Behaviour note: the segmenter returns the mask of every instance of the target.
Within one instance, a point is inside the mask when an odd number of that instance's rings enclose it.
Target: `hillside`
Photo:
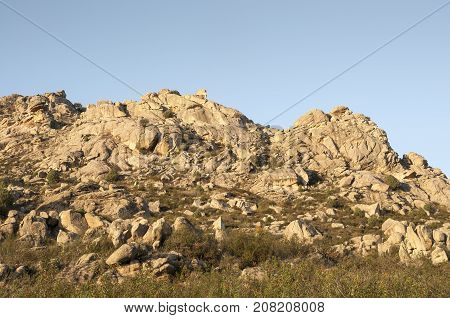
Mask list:
[[[190,96],[167,89],[144,95],[140,101],[102,101],[83,107],[68,100],[64,91],[33,96],[12,95],[0,98],[0,211],[0,281],[7,295],[35,295],[32,286],[40,286],[51,296],[64,295],[63,290],[43,288],[43,278],[52,276],[56,287],[68,282],[73,286],[89,286],[90,295],[102,295],[97,286],[114,285],[110,292],[128,296],[123,286],[134,286],[132,282],[165,284],[165,292],[139,291],[146,295],[169,295],[176,284],[188,284],[218,282],[221,274],[252,283],[274,282],[280,273],[300,279],[298,270],[317,266],[318,273],[310,275],[311,280],[324,285],[309,296],[328,295],[320,273],[327,272],[334,278],[349,274],[344,268],[364,269],[368,280],[388,280],[394,275],[402,287],[391,296],[449,296],[448,284],[431,288],[450,275],[448,260],[450,245],[450,181],[440,170],[429,166],[425,158],[413,152],[400,156],[391,148],[386,133],[367,117],[341,105],[328,113],[315,109],[298,118],[291,128],[283,130],[257,124],[238,111],[209,100],[204,89]],[[384,286],[372,293],[356,293],[350,289],[356,278],[345,277],[341,296],[360,297],[382,295]],[[268,295],[255,287],[229,296],[242,295]],[[407,284],[410,275],[417,275],[415,288]],[[283,296],[296,296],[299,291],[282,291]],[[419,294],[421,283],[430,294]],[[76,288],[67,295],[77,295]]]

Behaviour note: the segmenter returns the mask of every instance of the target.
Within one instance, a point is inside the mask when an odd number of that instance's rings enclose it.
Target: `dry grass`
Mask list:
[[[387,258],[348,258],[336,266],[329,268],[316,264],[309,260],[303,260],[292,265],[278,260],[267,261],[261,266],[267,271],[268,279],[260,282],[251,282],[245,285],[238,279],[239,271],[229,268],[225,270],[202,273],[195,272],[188,275],[181,274],[172,281],[157,279],[150,276],[142,276],[129,279],[122,284],[108,285],[85,284],[79,286],[69,285],[45,275],[41,275],[33,278],[26,278],[7,285],[0,289],[0,297],[359,297],[450,297],[450,285],[445,283],[450,273],[450,266],[446,264],[438,267],[426,264],[418,268],[399,265],[395,259]]]

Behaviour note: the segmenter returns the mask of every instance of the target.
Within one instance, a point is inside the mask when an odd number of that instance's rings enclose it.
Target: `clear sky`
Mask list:
[[[447,0],[312,1],[118,1],[0,0],[10,4],[31,19],[140,91],[145,92],[168,88],[176,89],[183,93],[192,93],[199,88],[207,88],[211,99],[240,110],[255,122],[264,123],[350,65],[408,27]],[[411,150],[423,154],[431,164],[450,174],[450,5],[272,123],[287,128],[302,114],[312,108],[320,108],[328,111],[336,105],[348,105],[353,111],[366,114],[388,133],[391,144],[400,155]],[[100,99],[122,100],[139,98],[135,93],[97,69],[19,17],[0,5],[0,96],[16,93],[27,95],[64,89],[72,102],[92,103]]]

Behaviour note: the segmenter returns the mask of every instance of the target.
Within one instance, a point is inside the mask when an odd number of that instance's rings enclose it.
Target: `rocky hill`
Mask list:
[[[73,244],[95,244],[105,241],[114,246],[115,251],[103,258],[94,253],[86,253],[78,260],[61,267],[60,276],[73,281],[98,280],[108,277],[118,280],[148,270],[154,275],[174,275],[183,268],[211,270],[211,265],[200,258],[191,258],[178,251],[165,251],[164,244],[178,231],[201,233],[221,243],[236,232],[252,233],[267,232],[276,239],[295,240],[299,245],[321,246],[320,259],[326,258],[333,262],[348,255],[395,254],[403,264],[431,259],[433,264],[447,263],[450,244],[450,182],[441,170],[428,166],[426,159],[413,152],[401,157],[390,147],[386,133],[367,117],[340,106],[327,113],[320,110],[312,110],[298,119],[291,128],[282,130],[256,124],[239,112],[209,100],[204,89],[193,95],[181,95],[177,91],[163,90],[147,94],[139,101],[100,101],[85,108],[68,100],[64,91],[33,96],[12,95],[0,98],[0,168],[3,181],[0,191],[0,241],[20,243],[21,248],[40,249],[55,245],[63,247]],[[9,281],[24,271],[31,275],[40,271],[37,264],[6,263],[0,254],[0,280]]]

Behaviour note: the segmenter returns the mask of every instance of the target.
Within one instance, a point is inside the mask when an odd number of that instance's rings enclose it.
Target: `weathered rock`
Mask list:
[[[62,211],[59,216],[60,218],[61,226],[68,231],[71,232],[75,233],[79,235],[83,235],[84,233],[88,228],[88,224],[85,219],[84,216],[77,212],[73,212],[70,210],[65,210],[67,211]]]
[[[38,215],[36,211],[32,211],[26,215],[20,224],[19,230],[19,234],[22,240],[28,241],[35,245],[39,245],[43,244],[48,235],[48,229],[46,219]]]
[[[86,213],[84,216],[86,220],[87,224],[89,228],[97,228],[102,227],[105,225],[101,218],[98,216],[91,213]]]
[[[172,228],[170,224],[163,218],[161,218],[154,222],[149,228],[143,239],[144,242],[152,244],[155,247],[160,247],[164,242],[171,234],[172,232]]]
[[[437,247],[432,251],[431,255],[431,259],[433,264],[436,265],[448,262],[448,256],[445,250],[439,247]]]
[[[75,233],[71,232],[67,232],[60,230],[57,236],[57,244],[60,245],[64,245],[74,241],[79,238],[79,235]]]
[[[319,232],[311,225],[299,220],[295,220],[288,225],[285,229],[283,233],[284,237],[289,240],[293,239],[297,239],[301,242],[311,243],[313,240],[317,239],[322,238],[322,234]]]
[[[106,264],[111,265],[123,264],[129,262],[139,256],[140,252],[139,247],[137,244],[131,243],[129,244],[124,244],[116,250],[110,255],[106,261]]]
[[[352,210],[355,211],[359,210],[364,212],[366,217],[369,218],[373,216],[377,217],[381,215],[381,208],[379,203],[376,203],[371,205],[359,204],[352,207]]]
[[[187,218],[183,217],[177,217],[175,220],[173,226],[172,224],[172,228],[174,232],[179,231],[181,231],[194,232],[195,230],[194,226]]]

